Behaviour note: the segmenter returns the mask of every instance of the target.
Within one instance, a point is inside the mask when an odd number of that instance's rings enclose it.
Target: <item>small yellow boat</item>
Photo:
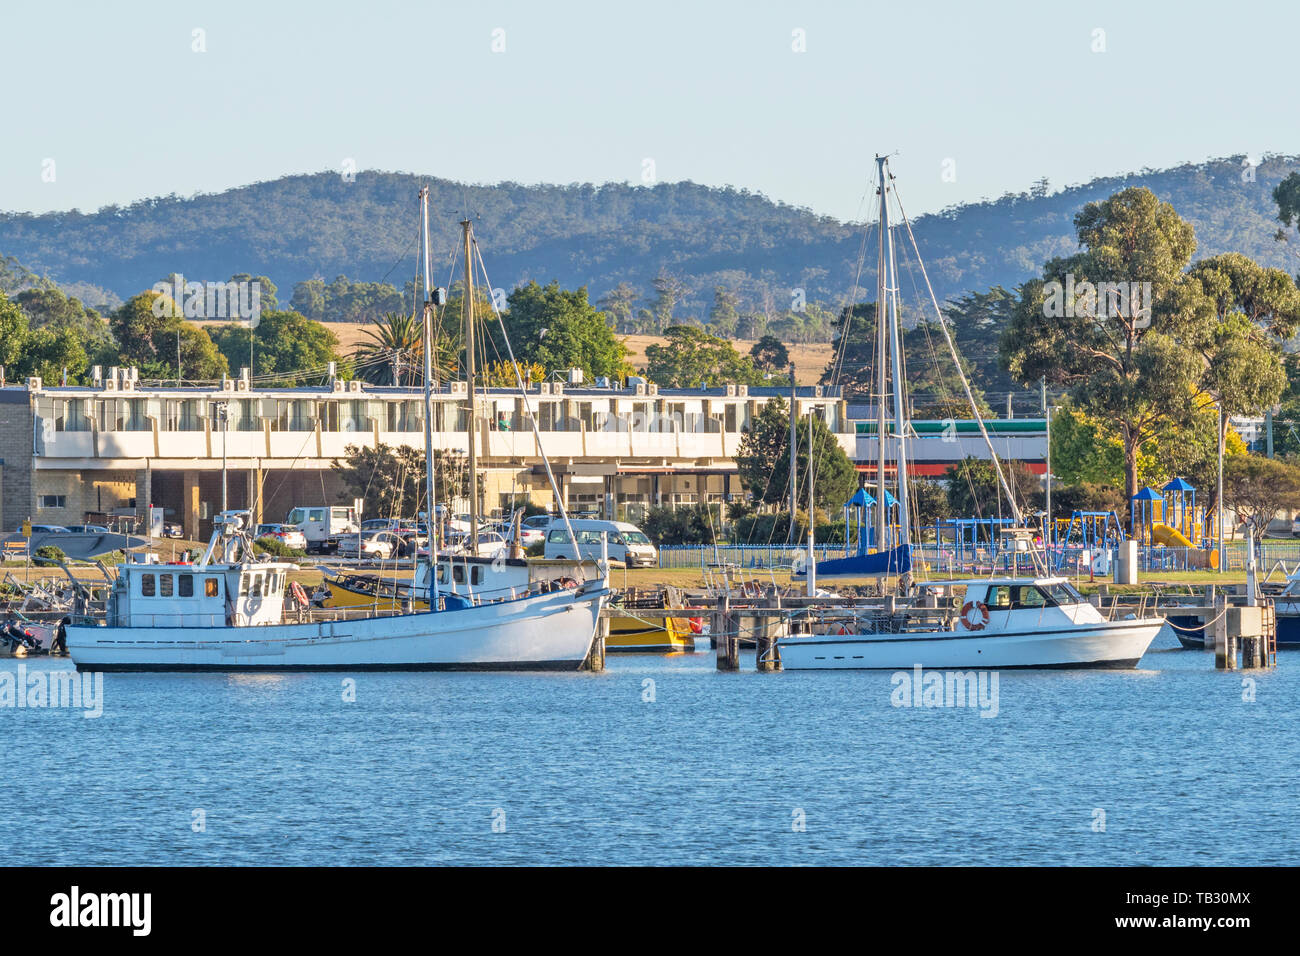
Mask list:
[[[702,620],[660,615],[654,612],[668,608],[681,608],[681,603],[673,589],[644,592],[635,589],[626,593],[610,610],[612,615],[605,649],[609,652],[677,653],[695,651],[695,634]]]
[[[328,593],[321,603],[322,607],[334,609],[351,608],[367,608],[385,612],[401,611],[408,607],[409,582],[393,579],[384,579],[367,575],[342,575],[336,578],[325,578],[324,585]],[[416,610],[428,610],[428,600],[415,598],[409,606]]]

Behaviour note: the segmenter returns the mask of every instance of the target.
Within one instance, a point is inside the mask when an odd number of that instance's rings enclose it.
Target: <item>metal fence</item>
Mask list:
[[[807,545],[720,544],[710,545],[660,546],[658,566],[664,569],[703,569],[711,565],[726,564],[748,569],[787,569],[806,561]],[[913,546],[913,560],[927,573],[1012,571],[1012,552],[1006,550],[971,553],[969,548],[959,559],[950,542],[939,545],[929,542]],[[1208,552],[1202,549],[1139,545],[1138,550],[1139,567],[1144,572],[1208,570]],[[1290,569],[1300,563],[1300,541],[1265,540],[1256,544],[1258,566],[1264,573],[1280,561]],[[1098,552],[1073,546],[1051,548],[1049,566],[1060,574],[1087,575]],[[1240,539],[1224,543],[1223,566],[1226,571],[1244,571],[1246,564],[1246,542]],[[844,544],[818,544],[813,550],[817,561],[845,557]],[[1095,573],[1109,574],[1109,566],[1103,558]],[[1028,562],[1022,553],[1018,566],[1024,571]]]

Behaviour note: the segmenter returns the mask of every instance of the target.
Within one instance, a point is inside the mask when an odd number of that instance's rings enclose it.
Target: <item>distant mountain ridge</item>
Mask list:
[[[691,291],[678,314],[704,316],[716,284],[733,288],[748,307],[788,308],[793,288],[803,289],[808,300],[834,306],[844,301],[853,282],[863,229],[735,187],[715,188],[689,183],[524,186],[514,183],[479,186],[405,173],[359,172],[351,183],[334,173],[291,176],[211,194],[160,197],[90,213],[0,214],[0,253],[68,288],[100,288],[125,299],[173,272],[208,281],[243,272],[270,276],[286,303],[296,282],[315,277],[391,282],[399,287],[415,273],[415,198],[419,184],[430,184],[436,251],[447,256],[436,281],[446,282],[459,232],[456,222],[470,211],[493,284],[508,289],[528,279],[589,288],[593,301],[622,281],[630,283],[649,299],[653,280],[662,270],[682,280]],[[1028,192],[950,208],[914,221],[918,243],[940,299],[1001,284],[1010,287],[1038,273],[1044,260],[1076,250],[1072,221],[1079,208],[1128,186],[1145,184],[1196,226],[1197,258],[1233,250],[1292,273],[1300,271],[1299,242],[1278,243],[1273,188],[1300,164],[1297,157],[1271,156],[1252,168],[1236,157],[1099,179],[1052,193],[1041,185]],[[873,287],[874,255],[868,254],[859,285]],[[909,258],[900,252],[900,277],[909,286]]]

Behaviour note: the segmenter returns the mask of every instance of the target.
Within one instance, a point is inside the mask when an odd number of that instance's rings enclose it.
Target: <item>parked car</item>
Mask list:
[[[343,557],[358,557],[386,560],[390,558],[398,551],[399,541],[398,536],[389,531],[377,530],[342,536],[338,540],[338,554]]]
[[[48,534],[71,533],[67,527],[54,525],[45,525],[31,524],[31,534]],[[17,530],[19,534],[23,533],[21,525]]]
[[[550,559],[599,559],[602,551],[602,533],[607,537],[609,560],[623,563],[628,567],[647,567],[657,565],[657,551],[646,535],[634,525],[624,522],[589,519],[571,519],[573,530],[578,539],[578,555],[563,521],[554,522],[547,534],[544,557]]]
[[[165,522],[163,526],[163,536],[169,538],[175,538],[179,539],[184,537],[184,533],[182,525],[172,522]]]
[[[542,515],[536,515],[524,518],[521,523],[522,528],[533,529],[544,533],[554,519],[547,513]]]
[[[301,529],[295,526],[286,524],[262,524],[257,526],[255,537],[260,538],[268,537],[273,538],[288,547],[294,549],[305,550],[307,546],[307,540]]]
[[[109,529],[105,526],[99,525],[76,525],[72,526],[67,526],[67,531],[73,533],[98,534],[105,534],[110,533]]]
[[[476,541],[472,546],[468,539],[464,539],[455,547],[458,551],[484,557],[494,557],[499,553],[508,551],[509,544],[505,537],[496,531],[480,531]]]
[[[298,507],[291,510],[284,523],[298,527],[307,539],[307,551],[324,551],[333,549],[342,538],[356,533],[359,529],[353,508],[345,506],[320,506],[316,507]]]

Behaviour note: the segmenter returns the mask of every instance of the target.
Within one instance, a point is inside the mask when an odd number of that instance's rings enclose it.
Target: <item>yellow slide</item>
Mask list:
[[[1189,548],[1193,547],[1192,542],[1187,537],[1177,530],[1163,523],[1155,523],[1152,527],[1152,539],[1155,543],[1169,547],[1178,547]]]
[[[1155,523],[1152,527],[1152,540],[1157,544],[1169,547],[1180,547],[1190,549],[1194,547],[1189,539],[1179,531],[1167,525],[1160,523]],[[1207,566],[1211,569],[1217,569],[1219,565],[1219,554],[1217,549],[1202,550],[1188,550],[1187,557],[1189,567],[1203,569]]]

